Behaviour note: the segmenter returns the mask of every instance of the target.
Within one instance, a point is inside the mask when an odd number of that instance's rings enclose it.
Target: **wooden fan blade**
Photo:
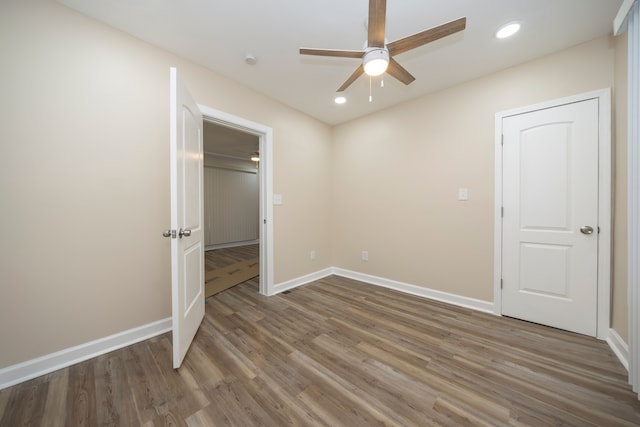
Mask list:
[[[364,74],[364,66],[360,65],[354,72],[343,84],[337,91],[337,92],[341,92],[343,91],[353,83],[359,77],[363,74]]]
[[[299,53],[305,55],[325,56],[334,57],[357,58],[362,58],[365,52],[361,51],[338,50],[324,49],[300,48]]]
[[[386,0],[370,0],[369,3],[368,32],[368,47],[384,47],[385,41],[386,2]]]
[[[406,85],[408,85],[414,81],[415,77],[411,75],[408,71],[392,58],[391,57],[386,72],[393,77],[397,79]]]
[[[445,24],[426,30],[390,43],[387,46],[388,49],[391,56],[400,54],[428,43],[458,32],[464,30],[466,26],[466,17],[464,17]]]

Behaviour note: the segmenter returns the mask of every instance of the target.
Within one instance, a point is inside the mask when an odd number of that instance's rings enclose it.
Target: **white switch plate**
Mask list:
[[[368,261],[368,251],[362,251],[362,260],[364,261]]]
[[[466,188],[459,188],[458,191],[458,200],[461,201],[467,201],[468,199],[468,189]]]
[[[283,203],[282,199],[282,195],[280,194],[274,194],[273,197],[273,204],[276,205],[282,205]]]

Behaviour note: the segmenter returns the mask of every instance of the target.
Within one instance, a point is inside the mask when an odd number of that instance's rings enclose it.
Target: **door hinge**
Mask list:
[[[504,207],[501,207],[501,217],[504,217]]]
[[[501,277],[500,282],[500,289],[503,289],[503,280]]]
[[[503,147],[504,143],[504,134],[502,134],[501,137],[501,144]]]
[[[267,220],[265,219],[263,219],[263,224],[267,224]]]

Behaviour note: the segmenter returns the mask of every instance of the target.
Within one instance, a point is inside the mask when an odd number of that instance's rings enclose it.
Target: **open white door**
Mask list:
[[[178,78],[176,68],[170,69],[170,168],[171,190],[171,230],[165,231],[165,236],[171,238],[173,362],[174,368],[180,367],[204,315],[204,264],[203,219],[203,154],[202,137],[203,121],[201,112],[184,85]]]

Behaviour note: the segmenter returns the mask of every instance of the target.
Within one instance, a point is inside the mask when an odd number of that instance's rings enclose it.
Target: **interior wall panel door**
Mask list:
[[[171,192],[171,226],[173,233],[171,241],[173,367],[180,367],[204,315],[204,273],[203,178],[202,115],[183,82],[179,79],[175,68],[171,68],[170,77],[170,170]]]
[[[594,99],[503,118],[503,265],[502,314],[588,335],[595,336],[597,324],[598,182],[598,100]]]

